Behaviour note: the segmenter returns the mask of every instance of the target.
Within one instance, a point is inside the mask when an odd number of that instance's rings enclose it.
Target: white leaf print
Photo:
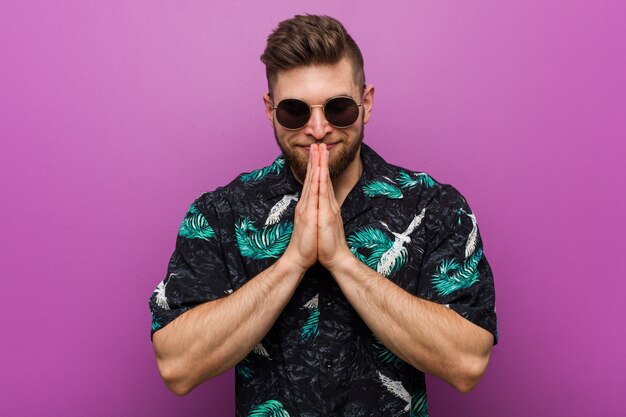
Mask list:
[[[388,231],[394,235],[395,239],[393,245],[382,255],[380,260],[377,265],[377,272],[384,276],[388,276],[394,269],[401,258],[406,255],[406,250],[403,245],[411,241],[408,236],[420,225],[425,215],[425,207],[418,216],[417,214],[403,233],[397,233],[390,230],[386,223],[380,222]]]
[[[379,370],[378,373],[379,377],[383,384],[391,393],[400,398],[407,403],[406,408],[405,406],[404,411],[408,411],[410,409],[411,401],[411,397],[409,393],[402,385],[401,381],[395,381],[382,374]]]
[[[269,354],[266,349],[262,344],[263,343],[259,343],[253,348],[253,352],[256,354],[269,358],[270,357]]]
[[[318,307],[319,303],[319,294],[317,294],[303,306],[305,307],[303,308],[312,309]]]
[[[167,279],[167,283],[165,279],[160,282],[154,292],[156,295],[155,300],[157,305],[161,308],[165,310],[169,310],[170,309],[165,292],[167,284],[172,277],[177,275],[175,273],[171,273]]]
[[[265,223],[265,226],[276,224],[280,221],[280,217],[289,206],[292,201],[298,201],[298,194],[286,195],[271,208],[269,214]]]

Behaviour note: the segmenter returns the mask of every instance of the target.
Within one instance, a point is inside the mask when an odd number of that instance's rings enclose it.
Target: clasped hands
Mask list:
[[[314,144],[310,146],[307,170],[300,198],[295,208],[294,227],[289,245],[284,255],[294,263],[303,273],[317,261],[332,272],[346,260],[354,256],[348,247],[345,238],[340,206],[335,197],[328,166],[329,154],[325,144]]]

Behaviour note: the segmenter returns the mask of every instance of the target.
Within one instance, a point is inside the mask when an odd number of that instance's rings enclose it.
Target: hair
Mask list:
[[[270,93],[275,83],[279,72],[302,66],[321,64],[336,64],[345,57],[349,60],[352,65],[355,84],[360,86],[365,84],[364,61],[359,47],[340,22],[331,16],[305,15],[297,15],[292,18],[280,22],[277,27],[268,37],[266,49],[260,58],[266,67],[266,74]]]

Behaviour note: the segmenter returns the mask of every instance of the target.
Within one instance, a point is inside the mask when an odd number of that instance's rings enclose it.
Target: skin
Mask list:
[[[373,104],[374,88],[370,85],[363,92],[362,117],[351,127],[337,130],[326,121],[320,108],[314,108],[308,124],[298,131],[288,131],[275,122],[269,96],[264,96],[266,114],[275,131],[276,140],[283,151],[306,163],[305,174],[294,171],[304,186],[295,209],[293,234],[285,252],[275,263],[229,296],[202,304],[186,312],[154,334],[153,343],[160,373],[166,384],[175,394],[184,395],[203,382],[235,366],[262,340],[290,299],[308,268],[318,261],[329,270],[347,299],[369,327],[392,352],[419,370],[439,377],[461,392],[468,392],[477,385],[487,367],[493,341],[492,335],[444,306],[414,296],[357,260],[346,243],[340,209],[341,204],[363,172],[359,151],[342,172],[331,174],[343,151],[361,140],[363,125],[369,121]],[[300,98],[310,104],[322,104],[329,97],[346,94],[358,98],[361,90],[354,82],[350,65],[346,60],[337,64],[301,67],[279,73],[273,94],[276,102],[288,97]]]

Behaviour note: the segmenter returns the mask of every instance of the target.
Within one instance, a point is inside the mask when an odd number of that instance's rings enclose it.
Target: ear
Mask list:
[[[265,93],[263,96],[263,100],[264,102],[266,115],[271,125],[273,126],[273,122],[274,112],[272,108],[272,101],[269,95],[269,93]]]
[[[369,84],[371,85],[366,86],[364,94],[362,103],[364,111],[363,122],[364,124],[368,122],[370,118],[374,100],[374,95],[375,89],[373,84]]]

